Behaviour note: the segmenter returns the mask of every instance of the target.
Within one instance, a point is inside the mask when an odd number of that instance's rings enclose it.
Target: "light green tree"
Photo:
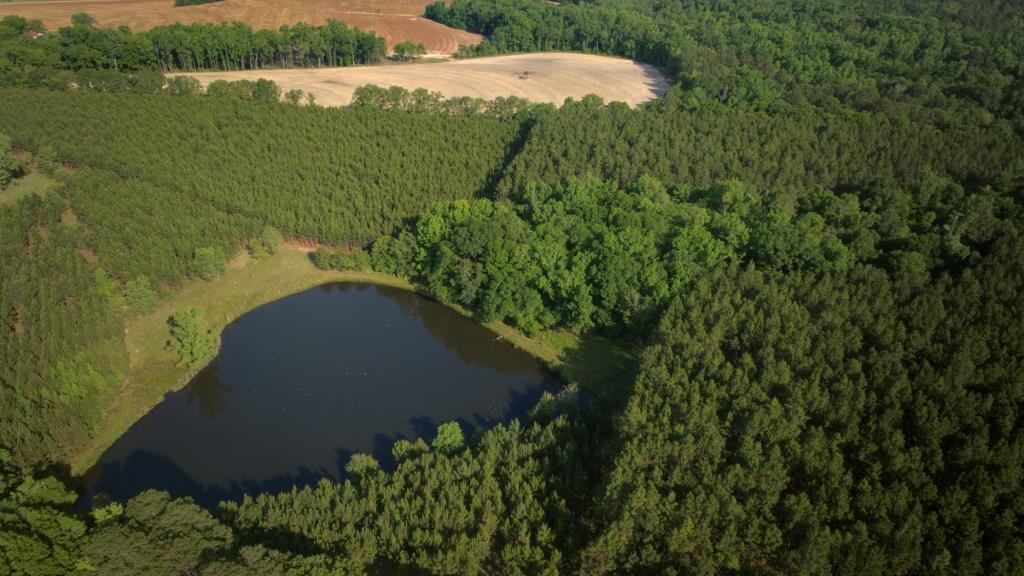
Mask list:
[[[225,258],[223,253],[218,247],[204,247],[196,249],[191,264],[191,269],[194,274],[205,280],[211,281],[223,274],[225,269]]]
[[[155,310],[157,297],[156,293],[151,286],[149,279],[145,276],[140,275],[134,279],[129,281],[125,284],[123,292],[125,302],[128,308],[129,313],[135,316],[149,314]]]
[[[464,438],[463,433],[459,424],[455,421],[442,424],[438,427],[437,434],[432,443],[432,448],[437,451],[449,454],[453,453],[461,449],[464,445]]]
[[[216,337],[207,327],[202,311],[197,308],[188,308],[177,312],[169,318],[168,323],[170,327],[171,339],[168,343],[168,347],[175,351],[179,357],[178,366],[196,367],[204,360],[214,353],[216,349]]]

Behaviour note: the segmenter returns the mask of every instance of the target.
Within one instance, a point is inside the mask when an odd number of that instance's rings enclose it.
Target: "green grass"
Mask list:
[[[339,281],[369,282],[416,291],[417,287],[401,278],[370,272],[321,271],[311,264],[306,252],[285,245],[275,255],[253,260],[243,254],[231,262],[225,275],[213,281],[191,281],[161,299],[154,313],[126,321],[125,338],[129,356],[129,369],[121,390],[104,414],[89,443],[70,463],[74,473],[83,473],[123,433],[163,399],[164,395],[185,386],[197,371],[177,367],[175,354],[166,347],[169,336],[167,320],[175,311],[190,307],[202,308],[211,329],[218,334],[232,321],[259,306],[328,282]],[[605,339],[578,336],[564,331],[546,332],[531,338],[500,322],[489,322],[487,327],[517,347],[536,357],[572,383],[600,397],[615,398],[619,396],[624,383],[629,384],[635,354]]]
[[[13,204],[19,199],[33,194],[42,195],[58,184],[56,180],[38,171],[32,171],[24,176],[13,181],[4,189],[0,193],[0,204]]]

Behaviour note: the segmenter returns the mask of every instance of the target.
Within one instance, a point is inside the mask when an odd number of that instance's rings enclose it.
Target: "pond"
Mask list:
[[[345,464],[353,453],[372,453],[386,468],[393,465],[389,450],[396,439],[433,438],[438,424],[458,420],[466,434],[524,415],[546,391],[555,391],[559,385],[536,360],[454,310],[409,291],[369,284],[328,284],[271,303],[249,312],[224,329],[219,356],[186,387],[171,394],[116,441],[82,480],[86,500],[102,493],[121,502],[148,488],[165,490],[176,496],[189,496],[206,506],[247,493],[275,492],[314,483],[322,477],[341,478]]]

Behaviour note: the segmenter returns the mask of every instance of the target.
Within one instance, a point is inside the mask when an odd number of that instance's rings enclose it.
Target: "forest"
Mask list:
[[[162,60],[153,32],[99,31],[81,23],[30,42],[27,21],[7,18],[0,25],[0,190],[37,169],[51,173],[58,187],[0,206],[0,572],[14,574],[587,574],[1013,575],[1024,572],[1024,152],[1024,9],[1012,3],[896,0],[880,3],[602,0],[553,4],[520,0],[457,0],[428,7],[426,16],[487,37],[461,57],[530,50],[574,50],[621,55],[666,67],[675,82],[665,98],[637,109],[588,97],[556,107],[508,99],[485,102],[401,89],[363,88],[346,110],[296,105],[270,84],[224,85],[205,95],[160,70],[347,63],[343,52],[308,48],[291,64],[225,48]],[[371,270],[399,277],[482,321],[500,320],[530,336],[558,328],[628,344],[641,350],[633,376],[617,384],[622,393],[581,403],[547,396],[526,417],[464,438],[449,431],[393,443],[393,466],[361,453],[348,460],[345,480],[244,497],[209,509],[153,489],[129,500],[80,505],[67,464],[95,432],[129,368],[124,323],[187,283],[219,272],[227,257],[252,246],[276,247],[282,237],[317,244],[310,266]],[[143,57],[88,56],[94,33],[135,40]],[[113,91],[51,80],[105,73]],[[197,38],[235,28],[192,25]],[[196,323],[187,309],[171,325]]]
[[[6,16],[0,22],[0,76],[4,76],[6,85],[40,82],[39,78],[54,75],[56,71],[109,70],[123,72],[147,70],[172,71],[230,70],[358,65],[378,63],[387,53],[384,39],[372,33],[349,28],[342,22],[331,20],[320,26],[298,23],[275,30],[253,30],[242,23],[220,24],[177,24],[155,27],[147,31],[135,33],[125,27],[113,29],[95,27],[85,18],[50,33],[41,23],[16,16]]]

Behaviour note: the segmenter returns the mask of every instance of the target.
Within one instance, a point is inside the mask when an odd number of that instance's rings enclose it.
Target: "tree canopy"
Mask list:
[[[705,574],[1008,575],[1024,573],[1024,370],[1023,12],[1016,3],[901,0],[880,3],[603,0],[553,3],[518,0],[457,0],[430,6],[429,18],[484,34],[487,41],[461,56],[539,49],[613,53],[666,67],[675,82],[664,98],[637,110],[589,96],[553,107],[516,100],[447,99],[423,90],[363,87],[349,110],[302,106],[268,82],[219,83],[204,95],[189,79],[164,79],[158,70],[352,64],[384,54],[379,39],[336,23],[254,32],[238,25],[176,25],[138,34],[79,23],[35,39],[38,23],[10,16],[0,22],[0,181],[32,158],[59,181],[51,191],[0,204],[0,556],[0,572],[16,574],[359,574],[409,570],[435,574]],[[225,261],[246,248],[256,257],[278,250],[285,238],[317,246],[312,265],[392,274],[481,321],[500,320],[541,341],[571,335],[581,348],[598,338],[640,351],[635,372],[609,375],[618,393],[546,396],[526,418],[469,434],[456,422],[443,423],[431,437],[398,439],[387,461],[360,453],[341,463],[345,479],[222,503],[215,511],[150,490],[124,502],[78,505],[64,466],[88,443],[125,382],[125,318],[150,314],[167,292],[222,272]],[[199,309],[170,317],[171,348],[190,369],[203,365],[217,347]]]

